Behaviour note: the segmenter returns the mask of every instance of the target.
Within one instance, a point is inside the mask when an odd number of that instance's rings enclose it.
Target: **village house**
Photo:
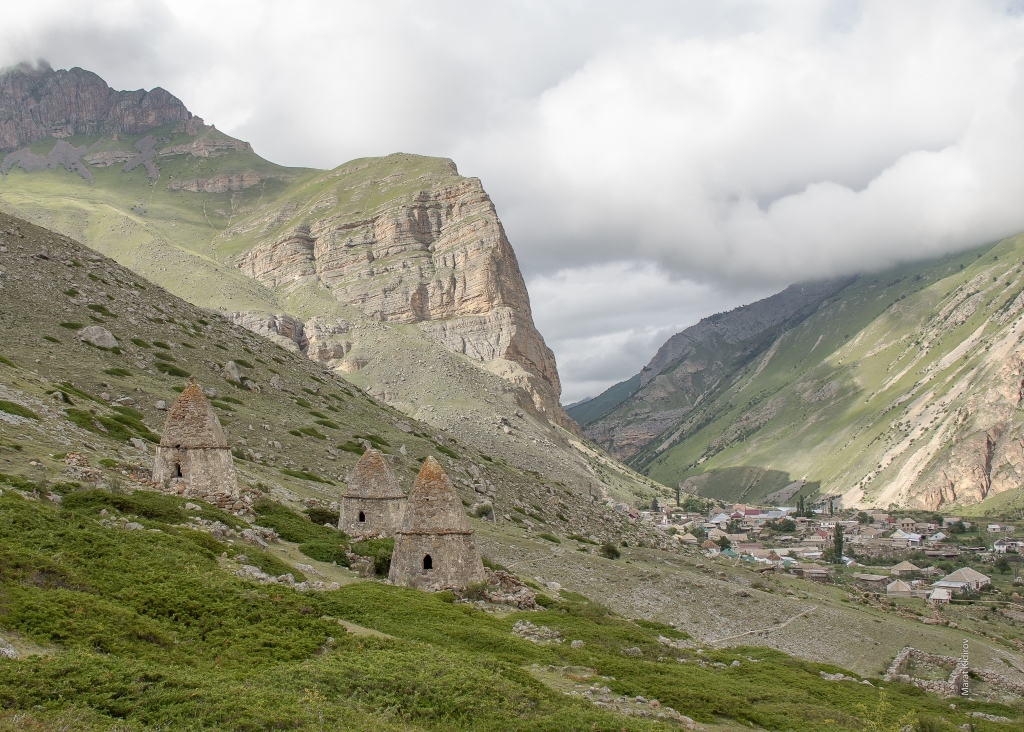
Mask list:
[[[907,517],[898,520],[896,526],[905,532],[912,533],[916,531],[917,523],[914,519]]]
[[[890,571],[892,575],[899,577],[908,577],[920,571],[920,568],[908,561],[904,561],[892,567]]]
[[[796,565],[790,570],[792,574],[814,582],[827,582],[831,576],[831,570],[827,568],[813,563]]]
[[[911,597],[915,596],[914,589],[908,582],[901,580],[895,580],[886,586],[886,595],[890,597]]]
[[[935,587],[947,588],[954,592],[977,591],[991,583],[991,578],[969,567],[963,567],[935,582],[932,586]]]
[[[952,598],[952,593],[950,589],[942,587],[933,587],[928,595],[927,599],[929,603],[934,605],[943,604],[948,604]]]
[[[1012,539],[1000,538],[993,543],[993,552],[997,554],[1015,553],[1019,553],[1024,541]]]
[[[920,546],[922,541],[922,536],[919,534],[905,531],[902,529],[897,529],[890,537],[893,546],[899,548],[907,548]]]

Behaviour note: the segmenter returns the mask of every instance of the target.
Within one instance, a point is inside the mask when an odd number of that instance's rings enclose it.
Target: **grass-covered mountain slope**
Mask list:
[[[21,68],[0,73],[0,87],[11,87],[0,102],[0,118],[21,121],[12,145],[32,139],[26,147],[5,151],[0,167],[0,208],[80,241],[193,304],[222,313],[235,322],[313,360],[410,417],[444,430],[472,448],[603,498],[635,502],[663,489],[619,464],[595,472],[586,450],[579,451],[575,425],[558,406],[559,381],[553,356],[532,322],[529,299],[512,249],[480,181],[460,176],[451,161],[407,154],[353,161],[330,171],[286,168],[261,159],[250,147],[192,116],[171,95],[103,92],[101,79],[79,69],[69,73]],[[58,93],[63,83],[89,90],[77,96]],[[142,113],[161,98],[170,106]],[[47,125],[64,136],[38,136]],[[109,99],[121,100],[101,116]],[[130,115],[121,107],[141,105]]]
[[[215,729],[219,730],[320,729],[361,730],[679,730],[678,712],[712,729],[860,730],[891,729],[921,722],[959,724],[973,710],[1011,720],[1003,723],[977,720],[978,730],[1010,730],[1019,712],[1004,705],[964,700],[952,711],[947,700],[906,684],[830,682],[820,674],[842,672],[837,667],[798,661],[769,649],[672,647],[663,643],[681,635],[666,625],[626,620],[581,596],[565,592],[542,611],[492,615],[470,605],[453,604],[451,595],[422,593],[372,582],[351,583],[336,591],[302,594],[288,587],[252,584],[228,572],[241,549],[179,524],[182,499],[148,492],[119,497],[102,491],[69,492],[61,505],[20,495],[5,484],[0,500],[0,633],[19,657],[0,659],[0,730]],[[565,642],[534,643],[512,633],[519,620],[550,628]],[[126,513],[145,530],[128,531],[102,524],[101,510],[116,518]]]
[[[859,277],[823,302],[811,314],[760,344],[759,349],[704,383],[697,400],[629,461],[655,479],[728,500],[760,501],[768,497],[791,502],[799,489],[806,495],[816,489],[849,505],[905,506],[925,508],[973,504],[1001,494],[1017,495],[1024,481],[1024,420],[1020,417],[1024,382],[1021,372],[1024,330],[1024,237],[1018,236],[974,252]],[[686,363],[696,382],[705,371],[704,364],[691,358]],[[600,423],[646,395],[643,389]],[[656,410],[662,404],[651,397],[645,407]],[[663,376],[677,378],[670,364]],[[665,403],[663,414],[669,414],[674,405]]]
[[[486,452],[444,431],[405,416],[307,358],[172,295],[125,268],[59,234],[0,214],[0,358],[0,472],[57,481],[65,472],[63,453],[82,452],[95,467],[113,474],[148,470],[153,450],[147,447],[162,427],[168,407],[191,376],[214,391],[212,400],[227,434],[242,482],[281,497],[338,499],[348,472],[368,443],[385,450],[406,491],[427,454],[438,458],[455,481],[467,506],[490,504],[497,518],[525,530],[613,537],[638,532],[589,491],[621,489],[614,466],[595,454],[574,450],[577,470],[590,476],[585,487],[565,479],[571,472],[542,474],[543,459],[528,471],[516,467],[499,452]],[[80,331],[89,325],[104,328],[116,339],[116,347],[97,347],[81,340]],[[258,384],[258,394],[227,379],[229,360],[240,366],[245,379]]]

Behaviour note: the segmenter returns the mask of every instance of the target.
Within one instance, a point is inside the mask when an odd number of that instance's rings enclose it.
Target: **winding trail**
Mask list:
[[[707,641],[708,644],[714,644],[750,635],[782,629],[786,627],[793,621],[818,609],[818,606],[814,606],[790,618],[782,623],[766,628],[756,629],[725,637],[715,640]]]

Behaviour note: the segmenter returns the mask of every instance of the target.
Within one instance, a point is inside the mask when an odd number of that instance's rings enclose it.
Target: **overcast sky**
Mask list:
[[[636,373],[666,338],[702,317],[769,294],[794,281],[869,269],[971,246],[1024,230],[1024,3],[994,0],[705,2],[480,1],[344,2],[337,0],[34,1],[6,6],[0,65],[45,57],[55,68],[81,66],[97,72],[116,88],[165,87],[196,113],[277,163],[330,168],[352,158],[400,151],[452,157],[463,174],[479,176],[498,207],[530,288],[536,322],[557,356],[567,404]]]

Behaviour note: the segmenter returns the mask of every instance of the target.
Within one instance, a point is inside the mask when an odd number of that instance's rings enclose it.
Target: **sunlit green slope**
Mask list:
[[[1020,448],[1021,377],[1024,237],[1018,236],[983,249],[929,263],[908,265],[878,274],[863,275],[801,323],[783,333],[761,353],[710,390],[705,401],[631,461],[657,480],[735,500],[757,501],[797,480],[806,480],[805,494],[817,488],[848,503],[934,507],[956,503],[968,504],[1021,487],[1024,463]],[[792,500],[792,489],[781,498]]]

